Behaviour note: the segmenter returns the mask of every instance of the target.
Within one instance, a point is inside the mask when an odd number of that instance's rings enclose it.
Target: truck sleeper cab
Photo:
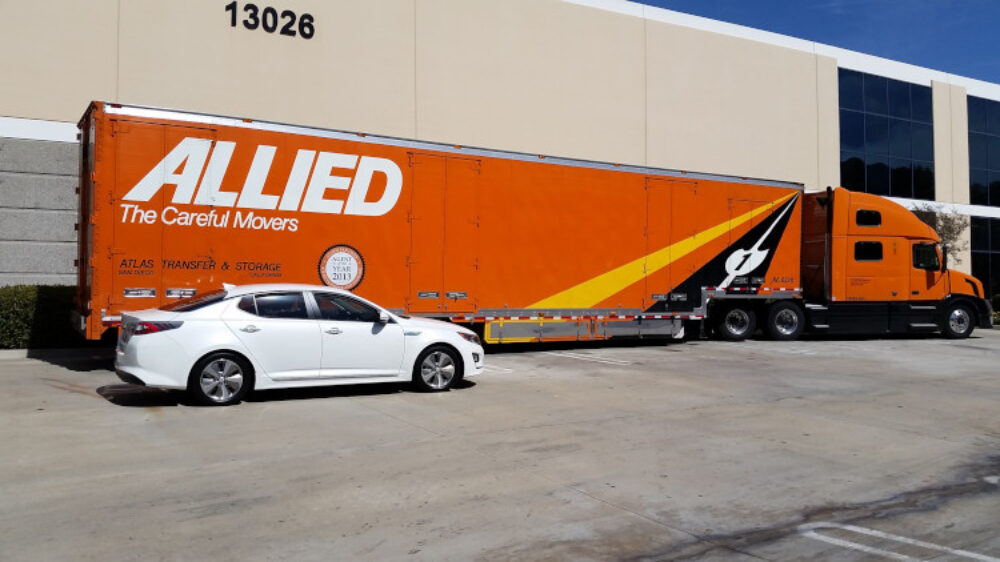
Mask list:
[[[802,277],[807,327],[810,332],[837,334],[911,333],[939,331],[948,338],[965,338],[976,328],[992,328],[992,309],[977,278],[947,268],[947,251],[936,232],[899,204],[877,196],[838,188],[805,195],[803,204]]]

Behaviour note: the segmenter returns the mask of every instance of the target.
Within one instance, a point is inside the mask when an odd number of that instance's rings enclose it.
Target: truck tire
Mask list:
[[[729,341],[741,341],[752,335],[756,329],[756,315],[754,310],[748,306],[741,304],[736,304],[723,309],[715,325],[715,333],[721,339]]]
[[[941,324],[941,329],[942,333],[946,338],[953,339],[963,339],[969,337],[973,331],[975,326],[975,314],[968,306],[960,303],[956,303],[949,306]]]
[[[769,335],[773,340],[791,341],[799,338],[805,328],[805,317],[801,308],[796,304],[786,301],[780,301],[771,305],[768,314],[766,329]]]

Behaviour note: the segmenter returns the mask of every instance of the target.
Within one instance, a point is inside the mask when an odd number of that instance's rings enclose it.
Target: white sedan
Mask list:
[[[151,309],[123,314],[117,350],[116,370],[122,381],[151,387],[188,390],[196,401],[208,405],[226,405],[238,402],[251,390],[346,384],[410,381],[422,391],[447,391],[458,380],[483,372],[484,352],[478,335],[466,328],[437,320],[397,315],[348,292],[321,286],[284,284],[232,286]]]

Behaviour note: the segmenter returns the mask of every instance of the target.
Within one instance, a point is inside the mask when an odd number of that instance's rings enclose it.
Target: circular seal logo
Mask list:
[[[345,245],[335,245],[326,250],[319,261],[319,275],[325,285],[347,290],[353,289],[362,281],[365,271],[364,261],[360,253],[352,247]]]

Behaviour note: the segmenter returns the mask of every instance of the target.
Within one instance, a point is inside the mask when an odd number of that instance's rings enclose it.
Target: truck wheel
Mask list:
[[[461,378],[461,363],[455,351],[445,346],[437,345],[424,350],[415,362],[412,380],[417,389],[427,392],[435,392],[448,390],[452,384]]]
[[[961,339],[969,337],[974,329],[974,314],[968,307],[962,304],[953,304],[948,308],[941,327],[942,333],[946,338],[953,339]]]
[[[194,400],[201,405],[210,406],[225,406],[237,403],[242,399],[253,385],[253,370],[246,360],[236,354],[228,352],[217,352],[205,356],[195,364],[189,377],[188,390]]]
[[[788,341],[797,339],[803,333],[805,322],[804,314],[801,308],[795,304],[785,301],[781,301],[773,304],[770,308],[767,323],[767,331],[771,338],[775,340],[783,340]]]
[[[735,305],[724,310],[715,327],[716,334],[722,339],[730,341],[741,341],[752,335],[756,329],[756,314],[752,309],[743,305]]]

